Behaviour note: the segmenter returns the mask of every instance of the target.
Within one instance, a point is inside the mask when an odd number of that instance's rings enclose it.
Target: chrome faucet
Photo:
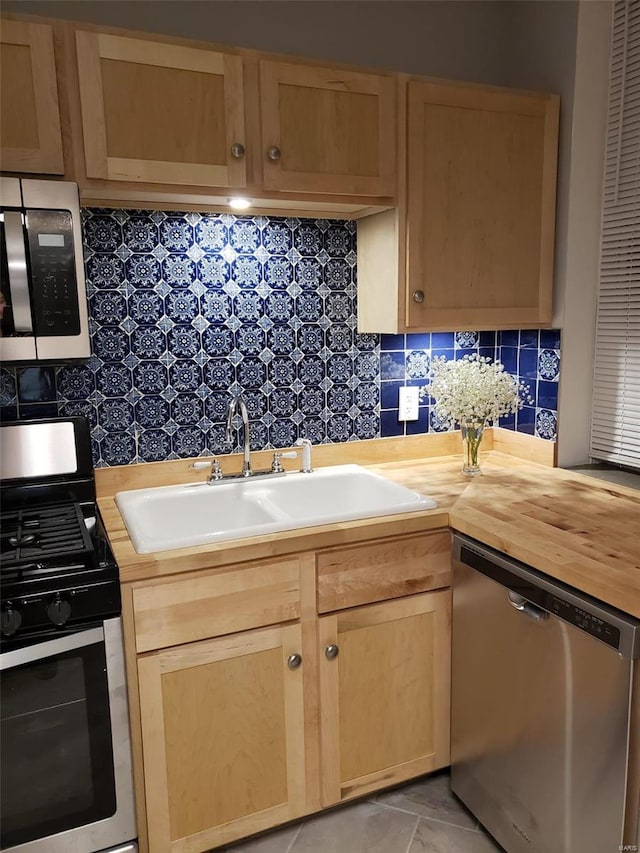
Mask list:
[[[242,477],[249,477],[253,475],[250,462],[250,444],[248,410],[245,401],[241,395],[237,397],[233,397],[229,403],[227,410],[226,431],[228,444],[233,441],[233,420],[235,416],[239,414],[242,419],[243,435],[243,458]]]

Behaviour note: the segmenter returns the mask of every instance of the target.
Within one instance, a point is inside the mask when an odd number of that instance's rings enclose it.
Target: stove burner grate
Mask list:
[[[0,519],[2,528],[0,536],[0,567],[9,569],[19,567],[22,563],[44,562],[61,558],[69,561],[80,558],[93,552],[91,537],[78,504],[68,502],[3,512]]]

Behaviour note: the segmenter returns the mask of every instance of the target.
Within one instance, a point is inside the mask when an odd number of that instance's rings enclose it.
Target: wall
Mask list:
[[[554,305],[554,324],[563,326],[565,311],[565,298],[567,267],[566,250],[568,222],[572,132],[578,4],[559,3],[551,1],[541,3],[527,2],[509,5],[510,37],[507,48],[506,63],[509,69],[509,83],[514,86],[536,90],[557,92],[561,97],[558,160]]]
[[[565,466],[583,464],[589,460],[596,305],[598,282],[602,185],[608,86],[608,61],[612,4],[606,0],[584,0],[573,7],[552,2],[519,4],[517,9],[511,8],[509,55],[506,61],[511,70],[513,84],[540,89],[553,88],[562,93],[559,158],[554,304],[554,324],[562,328],[563,368],[559,392],[558,465]]]
[[[604,153],[607,112],[610,40],[612,3],[595,1],[580,3],[569,182],[567,238],[563,243],[566,268],[562,322],[563,332],[563,380],[560,387],[560,407],[558,464],[565,467],[585,463],[589,459],[596,310],[599,276],[600,236]]]
[[[252,449],[291,446],[299,436],[318,444],[447,430],[425,398],[417,422],[398,422],[398,390],[401,385],[425,385],[432,355],[458,358],[471,353],[501,358],[507,370],[527,382],[533,401],[514,417],[503,419],[503,426],[554,440],[556,435],[560,337],[555,331],[468,332],[381,336],[357,333],[356,230],[354,222],[184,213],[86,209],[83,213],[92,356],[87,363],[0,370],[0,416],[5,420],[81,414],[91,421],[96,466],[207,455],[240,449],[236,438],[231,446],[226,444],[225,417],[230,394],[243,392],[250,412]]]
[[[188,38],[393,70],[498,84],[506,83],[505,53],[509,38],[507,8],[512,2],[463,0],[430,0],[426,2],[395,0],[242,0],[103,0],[95,3],[83,0],[3,0],[2,9],[173,35]]]

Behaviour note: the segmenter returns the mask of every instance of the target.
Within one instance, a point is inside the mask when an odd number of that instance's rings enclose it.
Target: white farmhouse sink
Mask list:
[[[115,499],[137,553],[155,552],[320,525],[334,522],[389,515],[435,508],[436,502],[357,465],[344,465],[320,469],[310,473],[290,473],[279,477],[181,485],[127,491],[116,494]]]

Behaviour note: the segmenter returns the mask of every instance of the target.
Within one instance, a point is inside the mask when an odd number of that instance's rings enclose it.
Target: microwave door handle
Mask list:
[[[5,240],[14,328],[17,333],[33,333],[33,327],[28,282],[27,265],[24,238],[23,217],[21,213],[13,211],[4,211],[4,222]]]

